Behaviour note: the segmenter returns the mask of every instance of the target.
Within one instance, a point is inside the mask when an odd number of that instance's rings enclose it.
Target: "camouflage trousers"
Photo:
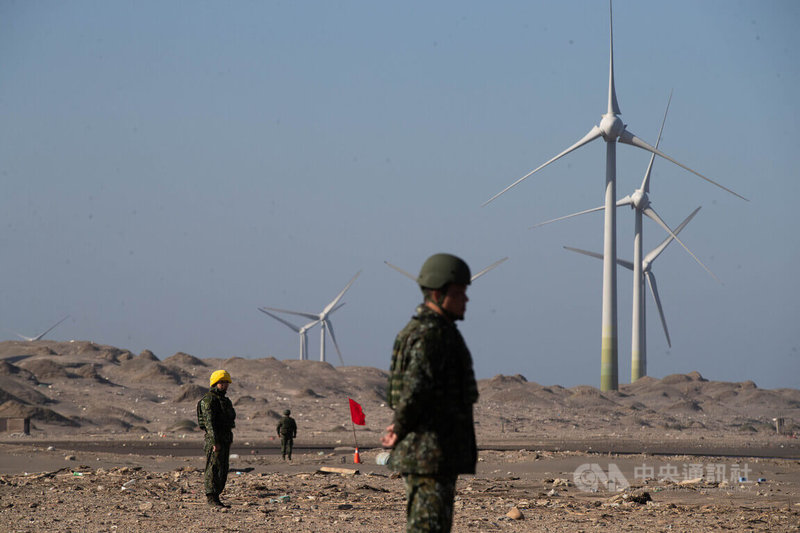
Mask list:
[[[284,459],[288,454],[288,458],[291,460],[292,456],[293,442],[293,438],[288,436],[283,436],[282,434],[281,439],[281,452]]]
[[[230,444],[222,444],[217,452],[213,452],[213,443],[206,442],[204,448],[206,455],[206,462],[204,476],[204,486],[206,495],[213,494],[219,495],[224,489],[227,479],[229,468],[229,462]]]
[[[407,474],[404,475],[407,503],[407,533],[426,532],[450,532],[453,520],[453,506],[457,476],[428,476]]]

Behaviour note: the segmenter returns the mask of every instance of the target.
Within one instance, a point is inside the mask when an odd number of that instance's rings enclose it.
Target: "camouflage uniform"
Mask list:
[[[295,420],[286,414],[278,423],[277,428],[277,432],[281,439],[281,450],[284,460],[288,454],[290,462],[292,457],[293,440],[296,436],[297,428]]]
[[[225,392],[215,388],[211,388],[200,401],[200,412],[202,416],[205,430],[204,451],[206,455],[206,464],[204,478],[205,495],[218,497],[224,488],[226,483],[229,467],[229,457],[233,436],[232,430],[235,426],[235,419],[236,413],[230,400],[226,397]],[[220,447],[218,451],[214,453],[213,448],[215,444]]]
[[[398,439],[391,456],[390,467],[405,476],[407,497],[407,531],[451,531],[456,475],[464,473],[475,474],[477,451],[473,419],[473,405],[479,397],[469,350],[455,324],[447,318],[422,305],[416,309],[416,314],[395,339],[387,395],[388,404],[394,411],[393,425]]]

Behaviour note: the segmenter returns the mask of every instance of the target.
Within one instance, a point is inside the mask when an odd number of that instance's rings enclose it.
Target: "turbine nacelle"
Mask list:
[[[604,114],[600,123],[599,128],[603,137],[606,142],[614,142],[620,137],[625,129],[625,125],[619,116],[613,113]]]
[[[643,211],[650,206],[650,201],[647,193],[640,189],[636,189],[630,196],[631,204],[631,208],[636,210]]]

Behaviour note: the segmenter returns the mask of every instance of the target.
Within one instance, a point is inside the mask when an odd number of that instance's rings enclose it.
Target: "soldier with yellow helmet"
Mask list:
[[[218,507],[225,507],[219,497],[225,486],[229,469],[229,458],[233,435],[232,430],[235,426],[235,420],[236,414],[231,401],[226,395],[229,384],[232,382],[230,374],[225,370],[216,370],[210,377],[210,389],[198,403],[198,417],[201,429],[205,430],[204,450],[206,455],[206,464],[204,478],[204,486],[208,504]]]

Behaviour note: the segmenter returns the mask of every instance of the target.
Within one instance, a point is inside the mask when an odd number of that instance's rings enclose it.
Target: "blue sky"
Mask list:
[[[520,373],[541,384],[599,385],[601,262],[563,251],[563,244],[602,252],[602,213],[530,230],[534,223],[600,205],[603,199],[605,144],[597,140],[540,172],[484,208],[481,203],[582,137],[605,113],[608,81],[608,5],[603,1],[382,3],[368,2],[30,2],[0,1],[0,246],[4,249],[0,290],[0,338],[37,334],[67,314],[71,315],[48,338],[89,340],[167,357],[180,350],[202,357],[297,357],[298,335],[256,310],[262,305],[319,312],[358,270],[363,271],[332,318],[346,363],[388,368],[392,340],[421,298],[413,283],[382,264],[385,259],[415,273],[429,254],[444,250],[464,257],[475,271],[507,255],[509,260],[473,285],[464,331],[479,377]],[[761,387],[800,387],[800,287],[795,274],[800,248],[793,208],[800,191],[797,168],[800,70],[800,5],[791,1],[717,1],[617,1],[614,6],[616,88],[623,120],[636,135],[654,144],[669,93],[675,91],[660,149],[751,200],[746,203],[666,161],[656,161],[650,195],[656,210],[674,227],[697,206],[704,207],[680,236],[724,283],[716,282],[674,244],[654,264],[673,345],[668,349],[652,301],[648,300],[648,371],[656,377],[696,370],[711,380],[754,381]],[[619,382],[630,381],[631,276],[619,270]],[[618,147],[618,197],[640,185],[649,155],[628,145]],[[632,258],[632,212],[624,207],[618,214],[619,258]],[[660,228],[645,220],[646,251],[665,238]],[[317,330],[310,335],[310,355],[318,354]]]

